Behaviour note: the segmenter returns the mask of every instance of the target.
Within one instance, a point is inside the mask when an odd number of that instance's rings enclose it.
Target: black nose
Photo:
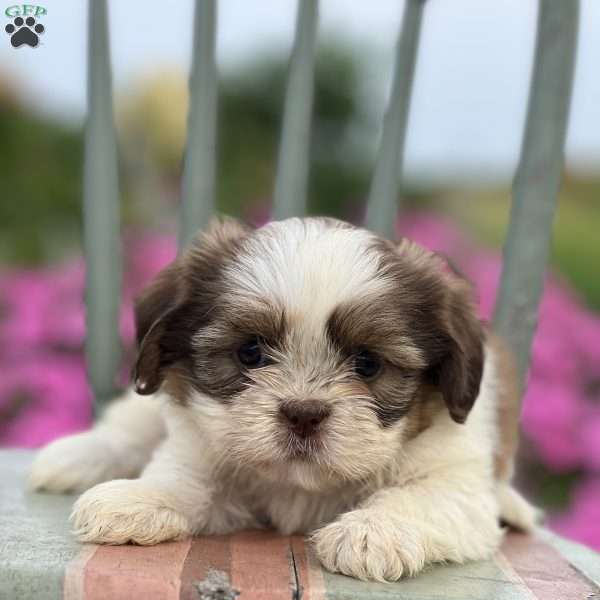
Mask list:
[[[288,426],[297,436],[304,438],[309,437],[317,432],[321,423],[330,415],[330,410],[321,402],[317,400],[309,400],[297,401],[285,401],[281,406],[280,411],[281,415]]]

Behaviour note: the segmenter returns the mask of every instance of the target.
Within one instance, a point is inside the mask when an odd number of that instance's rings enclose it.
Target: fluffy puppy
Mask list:
[[[135,373],[135,390],[113,404],[92,431],[57,441],[38,454],[31,476],[32,487],[57,492],[89,489],[76,502],[72,516],[75,533],[82,542],[152,544],[196,534],[222,534],[249,527],[272,527],[284,534],[309,533],[317,556],[326,568],[362,579],[393,580],[417,573],[430,563],[446,561],[464,562],[489,557],[501,540],[500,520],[526,530],[533,526],[535,512],[510,486],[518,416],[518,396],[508,354],[477,319],[467,283],[449,271],[440,258],[406,239],[397,246],[363,229],[329,219],[292,219],[251,230],[232,220],[216,223],[152,283],[135,307],[139,350]]]

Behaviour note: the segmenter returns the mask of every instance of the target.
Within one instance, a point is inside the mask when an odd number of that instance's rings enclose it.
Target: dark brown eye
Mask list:
[[[354,356],[354,370],[356,374],[365,379],[372,379],[378,374],[381,368],[381,359],[371,351],[362,349],[358,351]]]
[[[240,346],[237,351],[237,356],[240,363],[247,368],[257,368],[263,366],[265,363],[265,358],[264,353],[258,338],[252,338]]]

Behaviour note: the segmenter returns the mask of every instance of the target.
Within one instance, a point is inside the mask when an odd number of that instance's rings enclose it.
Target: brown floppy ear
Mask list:
[[[159,273],[135,300],[134,310],[135,314],[136,340],[139,348],[154,324],[184,298],[184,278],[181,258],[177,259]]]
[[[442,358],[434,370],[436,382],[442,394],[451,417],[456,423],[464,423],[478,396],[483,372],[484,358],[484,329],[476,314],[471,298],[471,289],[469,284],[456,276],[447,274],[443,276],[450,285],[440,324],[444,333],[445,342]]]
[[[164,367],[166,366],[160,342],[164,334],[167,318],[175,309],[183,303],[185,296],[185,283],[183,261],[179,258],[159,273],[146,289],[135,301],[135,313],[136,337],[138,348],[138,355],[134,371],[134,384],[137,393],[145,395],[155,393],[161,385],[164,378]]]
[[[484,329],[477,317],[476,310],[472,300],[472,287],[447,259],[407,239],[402,239],[397,248],[397,252],[404,262],[404,268],[413,273],[420,312],[425,315],[425,320],[430,328],[422,338],[427,350],[430,367],[427,374],[427,380],[439,389],[452,419],[458,423],[464,423],[478,396],[483,371],[484,355]]]
[[[169,368],[189,355],[192,335],[207,317],[219,293],[219,276],[224,264],[233,258],[242,241],[250,230],[235,219],[213,220],[206,230],[198,235],[183,254],[161,272],[135,302],[136,337],[138,346],[138,355],[134,371],[135,390],[140,394],[148,395],[156,392],[162,384]]]

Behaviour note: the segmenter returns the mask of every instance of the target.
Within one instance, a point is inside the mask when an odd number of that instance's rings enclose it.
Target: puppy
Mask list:
[[[509,356],[476,317],[468,284],[448,270],[441,258],[405,239],[397,245],[338,220],[288,219],[253,231],[232,220],[215,223],[183,255],[161,273],[136,303],[136,318],[139,353],[135,370],[135,390],[113,404],[93,430],[52,443],[37,456],[30,476],[33,488],[58,492],[87,490],[77,501],[71,514],[76,536],[83,542],[153,544],[196,534],[224,534],[246,528],[271,526],[283,534],[309,534],[317,557],[327,569],[366,580],[388,581],[417,574],[428,564],[447,561],[462,563],[491,556],[502,538],[501,521],[527,531],[533,527],[536,512],[510,486],[516,441],[519,398]]]

